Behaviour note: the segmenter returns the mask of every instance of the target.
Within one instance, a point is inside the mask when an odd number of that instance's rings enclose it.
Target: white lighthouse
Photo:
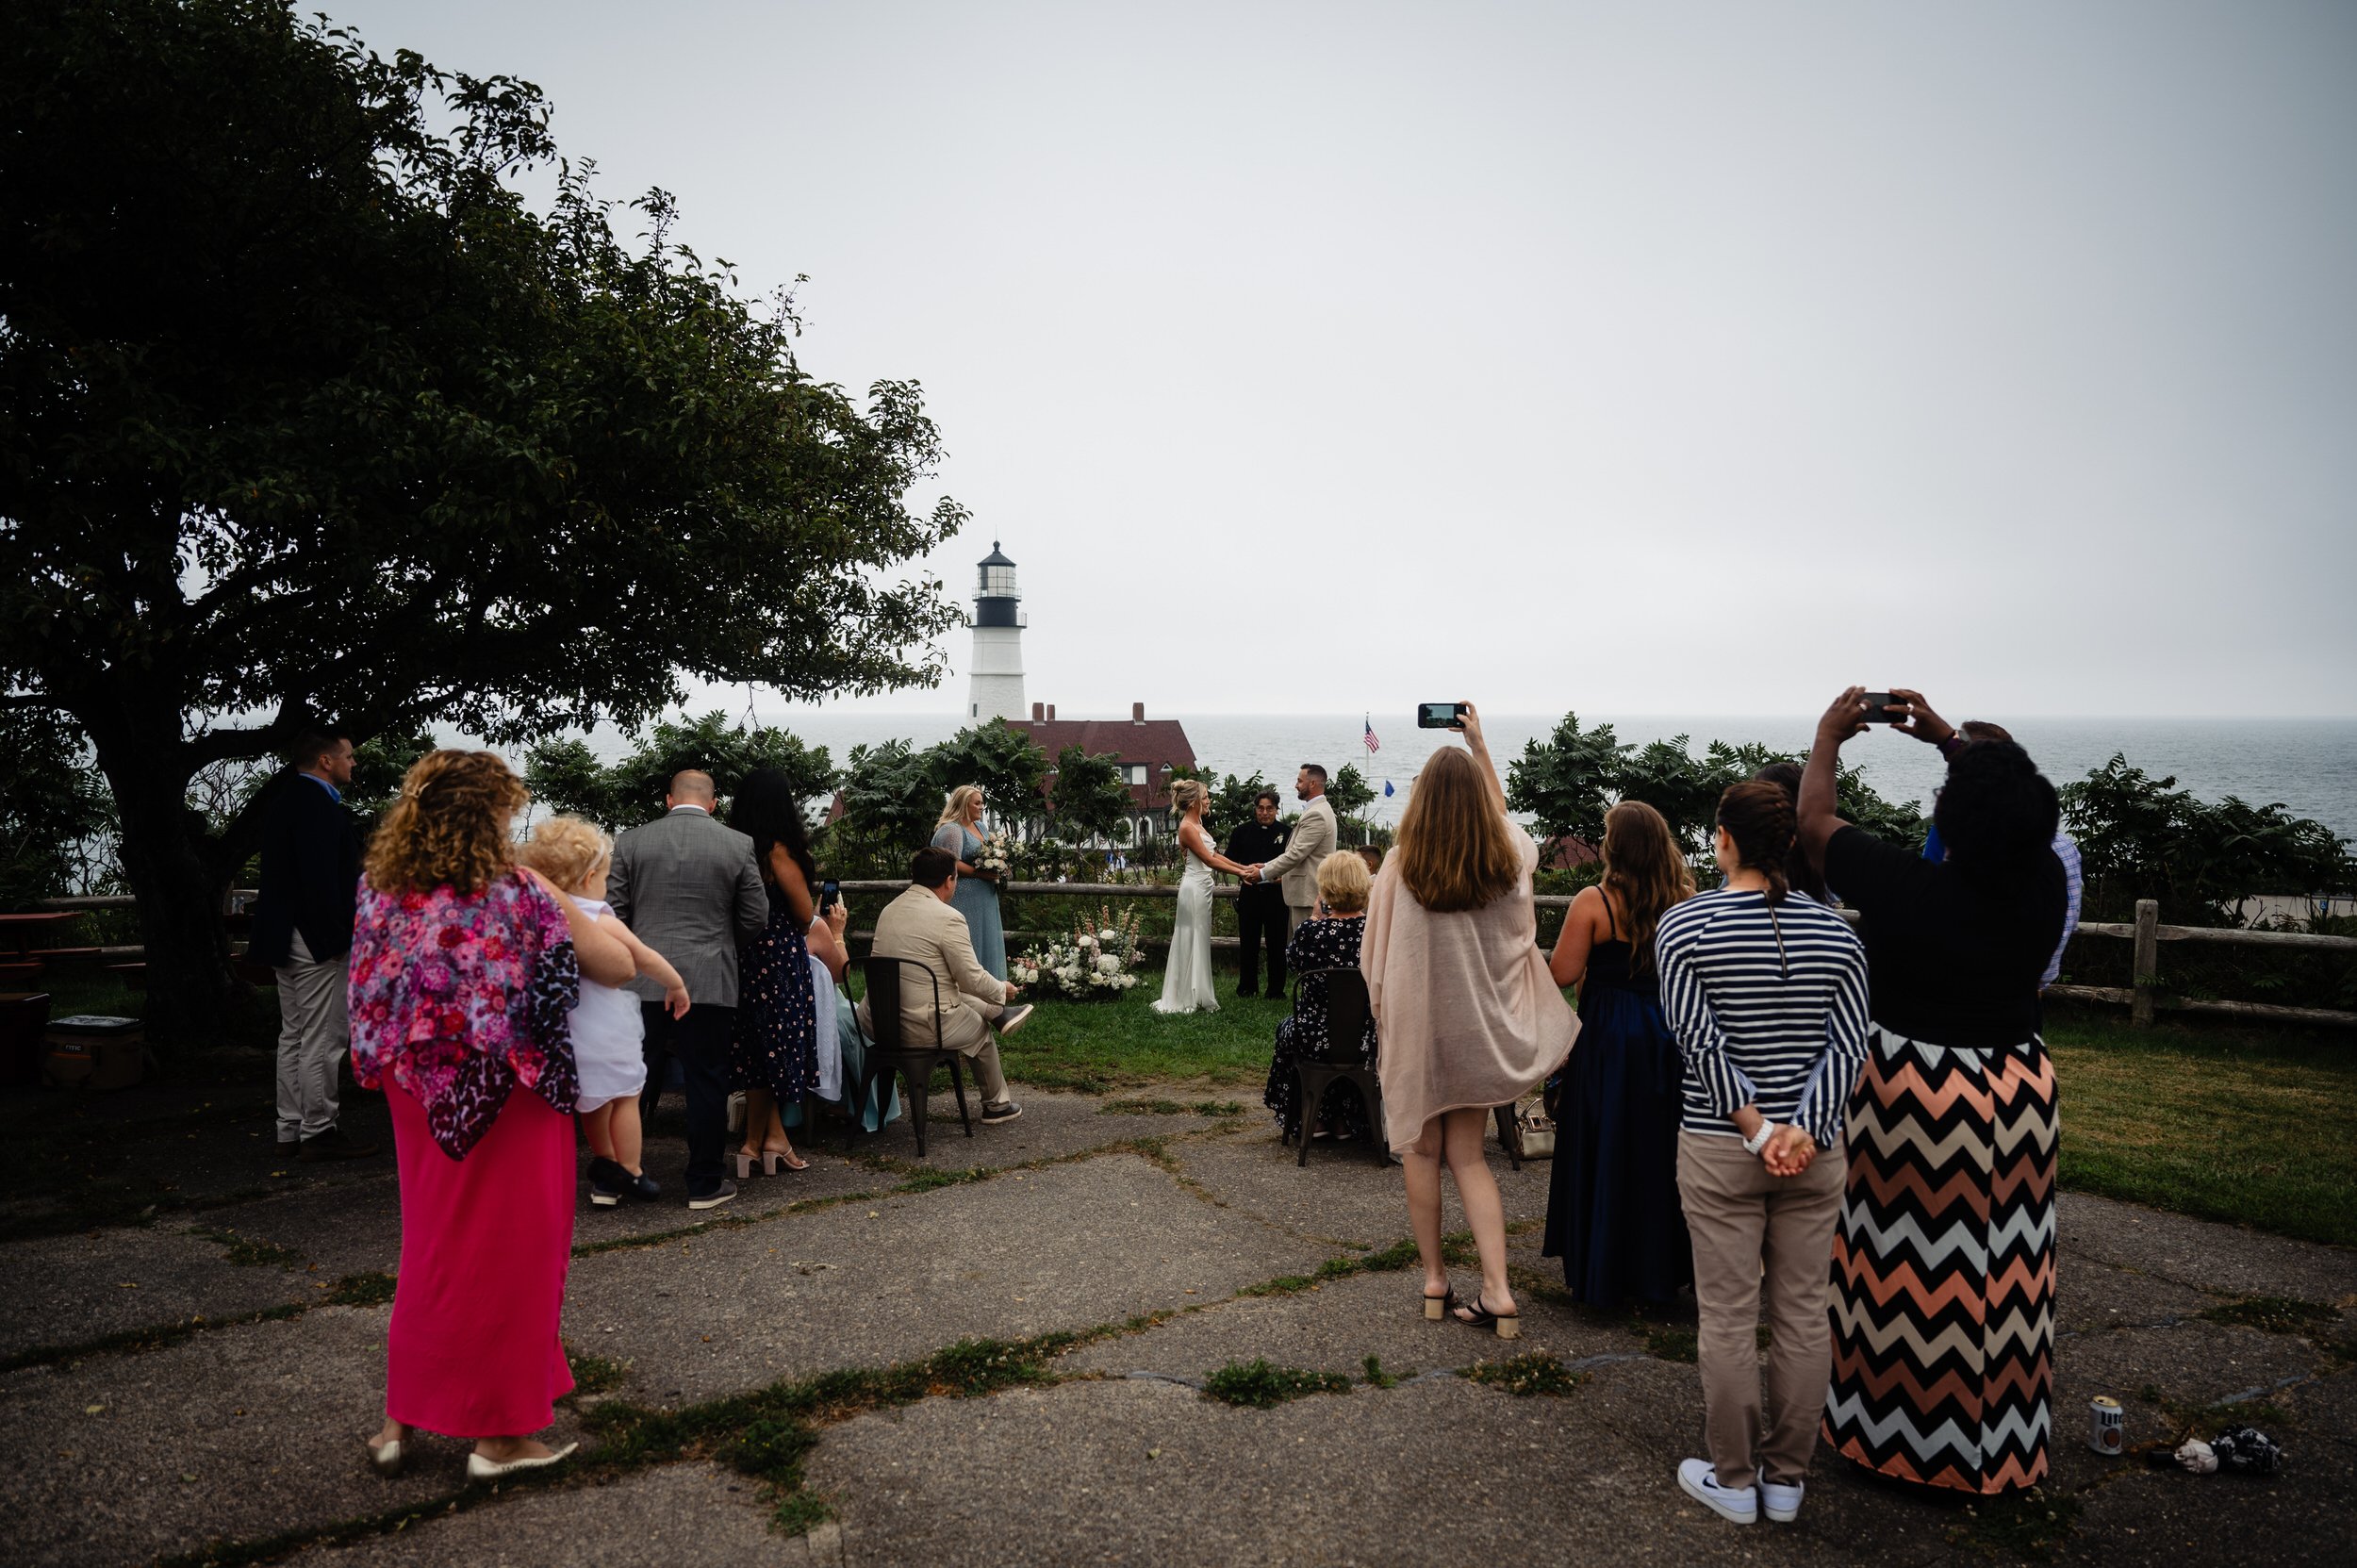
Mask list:
[[[970,668],[969,718],[1021,718],[1025,716],[1024,677],[1021,654],[1021,635],[1026,622],[1014,562],[1002,554],[995,539],[992,553],[979,564],[979,583],[972,621],[973,642]]]

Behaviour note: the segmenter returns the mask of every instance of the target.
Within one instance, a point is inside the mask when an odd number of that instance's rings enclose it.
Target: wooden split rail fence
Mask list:
[[[2046,994],[2066,999],[2128,1006],[2134,1025],[2149,1027],[2163,1011],[2247,1020],[2357,1029],[2357,1013],[2233,1000],[2181,999],[2165,996],[2159,975],[2160,951],[2164,944],[2191,943],[2338,952],[2357,958],[2357,937],[2162,924],[2156,900],[2138,900],[2134,922],[2082,922],[2078,935],[2134,942],[2133,985],[2127,988],[2056,984]],[[1104,901],[1177,897],[1176,885],[1158,883],[1009,883],[1002,890],[1010,896],[1081,898]],[[90,910],[133,907],[134,900],[125,895],[45,900],[42,908]],[[897,894],[908,884],[903,881],[874,880],[842,882],[846,894]],[[94,949],[111,962],[138,961],[144,953],[137,946]],[[1541,907],[1563,908],[1573,900],[1568,895],[1539,895],[1535,901]],[[1045,940],[1056,933],[1010,930],[1009,942]],[[1231,951],[1240,945],[1234,936],[1213,936],[1212,947]],[[1213,897],[1232,900],[1240,890],[1230,883],[1214,887]],[[1856,922],[1856,911],[1842,910],[1844,917]],[[865,940],[873,933],[855,931],[853,937]]]

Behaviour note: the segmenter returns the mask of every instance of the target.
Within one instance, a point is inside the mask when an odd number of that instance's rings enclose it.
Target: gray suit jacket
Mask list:
[[[1332,807],[1323,794],[1306,804],[1286,850],[1275,859],[1262,865],[1261,879],[1264,883],[1281,881],[1286,904],[1293,907],[1314,908],[1318,900],[1316,877],[1319,865],[1337,846],[1337,826]]]
[[[655,821],[626,831],[616,840],[606,896],[623,924],[679,970],[693,1003],[734,1006],[738,991],[738,944],[765,929],[768,914],[766,892],[754,861],[751,838],[692,808],[682,807]],[[662,988],[641,977],[628,987],[645,1000],[661,1000]]]

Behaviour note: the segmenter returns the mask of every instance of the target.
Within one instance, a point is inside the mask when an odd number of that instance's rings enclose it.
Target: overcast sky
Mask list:
[[[1021,566],[1030,694],[1077,713],[1403,710],[1416,700],[1472,695],[1493,712],[1804,713],[1851,680],[1950,693],[1959,712],[2357,715],[2357,4],[2285,3],[1427,5],[626,4],[325,0],[381,51],[411,46],[445,68],[521,74],[549,91],[558,142],[618,199],[658,183],[682,200],[681,239],[738,264],[749,294],[804,274],[807,365],[852,388],[887,375],[921,380],[950,453],[939,483],[976,521],[932,565],[963,595],[994,536]],[[949,686],[876,705],[964,709],[964,636]]]

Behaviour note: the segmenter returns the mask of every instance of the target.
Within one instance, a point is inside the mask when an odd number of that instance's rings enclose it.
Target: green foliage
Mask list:
[[[1255,801],[1260,792],[1269,786],[1264,774],[1258,769],[1246,779],[1200,767],[1174,766],[1171,779],[1191,778],[1203,782],[1211,790],[1204,812],[1204,826],[1215,840],[1223,842],[1231,832],[1253,819]]]
[[[1376,800],[1376,792],[1355,762],[1344,765],[1331,776],[1327,784],[1327,796],[1333,810],[1343,818],[1356,817]]]
[[[347,807],[366,821],[372,821],[388,810],[398,796],[402,781],[412,765],[438,745],[426,734],[379,735],[355,746],[354,775],[351,785],[343,791]]]
[[[1317,1394],[1347,1394],[1351,1380],[1344,1375],[1274,1366],[1262,1357],[1246,1363],[1229,1362],[1210,1376],[1204,1386],[1205,1396],[1228,1404],[1255,1409],[1268,1409],[1287,1401]]]
[[[981,786],[989,811],[1001,822],[1025,822],[1039,816],[1043,808],[1042,788],[1048,770],[1047,757],[1027,732],[1001,721],[990,720],[970,726],[924,753],[927,767],[944,801],[949,789],[967,783]]]
[[[2086,919],[2128,919],[2137,899],[2156,899],[2165,920],[2212,924],[2236,914],[2243,897],[2263,893],[2302,894],[2346,890],[2357,877],[2347,843],[2318,821],[2292,817],[2281,802],[2256,807],[2232,796],[2213,805],[2177,788],[2174,776],[2156,779],[2117,755],[2084,780],[2061,787],[2066,829],[2079,845],[2086,884]]]
[[[1569,1395],[1583,1380],[1580,1375],[1571,1371],[1554,1354],[1535,1351],[1496,1362],[1478,1361],[1461,1374],[1469,1380],[1497,1388],[1516,1396]]]
[[[69,721],[53,710],[38,708],[12,713],[8,744],[0,748],[0,910],[27,910],[41,900],[84,890],[92,878],[91,842],[108,832],[113,822],[112,801],[89,760],[84,742]]]
[[[777,768],[788,778],[797,799],[808,802],[832,793],[839,777],[825,747],[810,748],[785,729],[735,727],[724,713],[716,710],[694,718],[658,722],[639,737],[633,751],[611,766],[600,766],[585,743],[569,737],[535,746],[528,754],[524,779],[539,803],[552,814],[580,816],[616,833],[660,816],[671,778],[680,771],[698,768],[712,775],[723,809],[749,775],[764,767]]]
[[[1619,742],[1609,723],[1583,731],[1575,714],[1568,714],[1547,739],[1527,742],[1522,756],[1509,764],[1507,783],[1509,806],[1534,816],[1542,839],[1576,838],[1592,847],[1601,846],[1606,813],[1619,801],[1640,801],[1656,809],[1691,857],[1707,855],[1718,800],[1727,787],[1754,777],[1758,769],[1773,762],[1805,763],[1805,753],[1779,753],[1757,744],[1732,745],[1714,739],[1698,758],[1686,734],[1642,745]],[[1920,848],[1925,834],[1918,801],[1893,803],[1881,798],[1853,767],[1837,762],[1837,803],[1842,817],[1888,841]]]
[[[838,870],[857,863],[881,875],[905,875],[910,855],[931,839],[942,808],[925,755],[915,751],[906,740],[890,740],[875,746],[854,746],[840,786],[842,815],[829,858]]]
[[[1076,743],[1065,747],[1057,756],[1049,799],[1051,829],[1058,837],[1070,844],[1080,844],[1100,836],[1115,842],[1126,840],[1134,801],[1114,753],[1088,754]]]
[[[927,684],[942,668],[929,642],[963,620],[938,581],[907,571],[964,521],[954,501],[915,514],[906,499],[936,468],[941,445],[914,382],[876,381],[862,397],[811,377],[796,359],[793,298],[744,299],[733,272],[672,241],[673,200],[651,190],[624,217],[590,189],[588,163],[559,161],[543,96],[527,81],[445,74],[407,51],[389,59],[282,0],[124,0],[12,13],[0,80],[12,124],[0,161],[0,503],[10,569],[0,576],[0,687],[56,704],[90,735],[121,810],[124,870],[142,896],[157,1031],[216,1031],[232,994],[210,901],[259,832],[251,806],[219,834],[189,820],[185,784],[207,763],[267,756],[322,716],[363,739],[443,724],[511,744],[608,718],[641,723],[681,701],[683,676],[766,685],[795,700]],[[514,176],[556,168],[546,210],[528,207]]]

